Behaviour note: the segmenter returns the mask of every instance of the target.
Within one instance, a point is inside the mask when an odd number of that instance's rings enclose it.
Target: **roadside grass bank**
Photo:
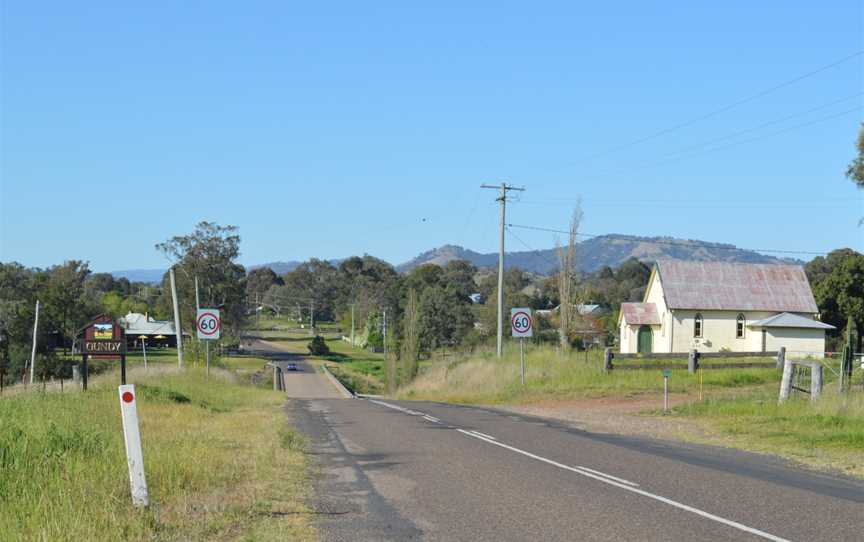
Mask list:
[[[673,408],[672,414],[706,423],[721,434],[728,445],[752,451],[776,454],[813,466],[839,471],[846,474],[864,478],[864,393],[857,391],[842,395],[833,386],[825,390],[818,402],[804,398],[793,398],[781,404],[777,401],[777,390],[773,388],[735,397],[714,398]]]
[[[520,383],[520,363],[518,350],[508,349],[500,361],[493,352],[477,354],[457,363],[435,363],[424,368],[414,382],[402,387],[396,395],[400,398],[444,401],[475,404],[527,403],[547,399],[569,399],[662,393],[664,384],[661,372],[665,360],[651,360],[657,364],[657,370],[614,370],[608,374],[603,372],[602,361],[598,358],[585,361],[582,352],[560,354],[551,346],[526,349],[525,386]],[[673,369],[669,382],[670,393],[699,395],[701,387],[703,396],[734,388],[759,386],[779,382],[780,372],[775,369],[709,369],[690,375],[686,369]],[[680,360],[668,360],[668,366],[679,365]]]
[[[94,378],[87,393],[29,393],[0,399],[0,533],[12,540],[310,540],[316,536],[304,500],[308,487],[303,441],[285,423],[282,394],[236,383],[238,378],[226,371],[213,369],[209,380],[205,380],[203,371],[191,368],[181,373],[162,363],[146,373],[138,367],[129,372],[129,381],[136,384],[147,480],[152,504],[146,509],[135,509],[131,504],[116,384],[119,379],[116,370]]]

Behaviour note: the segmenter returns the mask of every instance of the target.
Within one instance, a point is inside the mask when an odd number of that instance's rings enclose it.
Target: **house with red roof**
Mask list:
[[[701,352],[774,352],[785,346],[787,351],[803,355],[824,355],[825,331],[835,327],[819,321],[819,313],[807,278],[801,266],[789,265],[661,260],[653,268],[642,303],[622,303],[619,317],[620,353],[683,353],[695,349]]]

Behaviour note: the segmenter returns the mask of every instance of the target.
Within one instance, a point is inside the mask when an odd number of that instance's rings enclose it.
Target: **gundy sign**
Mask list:
[[[108,315],[101,315],[83,329],[82,353],[91,357],[114,359],[119,359],[126,354],[126,341],[124,329]]]

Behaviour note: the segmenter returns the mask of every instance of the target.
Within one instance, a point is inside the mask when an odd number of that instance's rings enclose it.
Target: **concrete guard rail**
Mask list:
[[[321,363],[322,370],[325,375],[330,381],[339,391],[344,397],[349,398],[355,398],[355,395],[343,385],[339,379],[335,377],[327,367],[326,364]]]

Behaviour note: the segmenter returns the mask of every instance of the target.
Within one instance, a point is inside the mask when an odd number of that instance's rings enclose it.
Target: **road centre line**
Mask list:
[[[702,510],[632,486],[622,482],[616,481],[615,477],[606,474],[598,475],[597,472],[583,467],[571,467],[503,443],[484,438],[469,431],[457,428],[458,431],[464,434],[534,459],[599,481],[649,498],[734,528],[776,542],[790,542],[789,540],[774,535],[710,513]]]
[[[496,438],[486,434],[480,432],[475,430],[470,430],[471,433],[478,435],[482,437],[487,438],[493,440],[497,440]]]
[[[641,489],[633,482],[597,471],[586,467],[565,465],[552,460],[500,442],[493,437],[471,430],[466,430],[451,426],[447,426],[463,434],[506,449],[525,456],[581,475],[660,502],[736,529],[776,542],[790,542],[789,540],[734,521]],[[431,417],[423,413],[384,402],[370,399],[370,402],[414,416],[421,416],[427,419]]]

